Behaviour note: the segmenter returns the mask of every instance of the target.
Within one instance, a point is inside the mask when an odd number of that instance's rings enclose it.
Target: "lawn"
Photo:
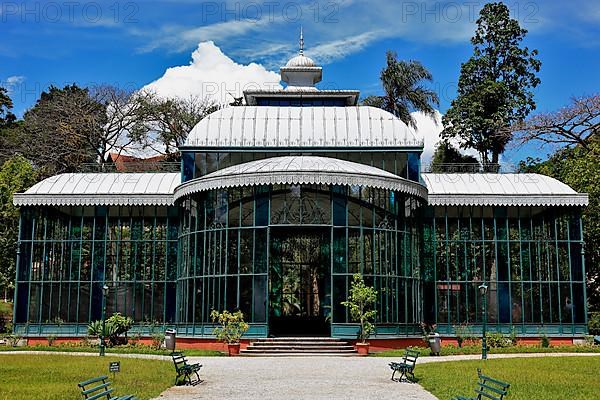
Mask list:
[[[491,376],[511,384],[507,400],[548,400],[559,399],[582,400],[597,399],[600,393],[600,380],[597,376],[597,372],[600,368],[600,356],[596,357],[556,357],[500,359],[430,363],[418,365],[415,370],[418,383],[441,400],[451,399],[454,395],[462,395],[475,396],[474,389],[477,378],[476,368],[481,368],[484,374]]]
[[[502,348],[489,348],[489,354],[535,353],[600,353],[600,346],[584,345],[561,345],[546,347],[542,347],[538,345],[519,345],[515,346],[510,346]],[[440,356],[458,355],[481,354],[481,345],[473,345],[458,347],[452,345],[442,346]],[[378,357],[388,357],[401,358],[404,353],[404,349],[394,349],[373,353],[372,356]],[[412,347],[420,352],[420,356],[430,356],[431,352],[429,348],[421,347]]]
[[[0,400],[11,399],[76,399],[81,397],[77,383],[96,376],[109,375],[114,386],[116,395],[135,394],[141,400],[156,397],[167,388],[173,385],[174,373],[172,363],[168,361],[133,359],[118,357],[100,357],[53,355],[28,355],[0,354]],[[121,371],[112,379],[112,374],[108,374],[108,361],[121,361]]]

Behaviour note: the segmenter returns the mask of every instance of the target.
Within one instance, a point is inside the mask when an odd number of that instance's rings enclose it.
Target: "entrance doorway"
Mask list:
[[[330,292],[330,230],[326,228],[289,227],[281,228],[271,228],[270,243],[269,290],[270,306],[269,324],[270,336],[330,336],[331,297]]]

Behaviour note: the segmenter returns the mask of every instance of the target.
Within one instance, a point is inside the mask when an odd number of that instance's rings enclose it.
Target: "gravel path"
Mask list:
[[[201,362],[204,366],[201,373],[202,383],[194,387],[180,386],[171,388],[162,393],[158,399],[181,400],[203,399],[264,400],[284,399],[288,400],[305,399],[316,400],[355,399],[360,400],[383,399],[436,400],[434,396],[423,389],[420,385],[406,382],[398,383],[390,380],[391,372],[388,366],[390,359],[386,358],[336,357],[218,357],[202,358],[190,357],[190,362]]]

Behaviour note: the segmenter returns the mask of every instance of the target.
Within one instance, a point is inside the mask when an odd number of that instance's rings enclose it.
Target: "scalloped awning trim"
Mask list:
[[[588,206],[590,197],[586,194],[570,194],[566,195],[562,194],[532,195],[523,194],[511,195],[475,195],[471,194],[467,195],[451,195],[429,194],[428,199],[429,205],[434,206]]]
[[[41,194],[31,194],[19,193],[14,195],[12,203],[16,206],[117,206],[142,206],[146,205],[169,206],[175,205],[172,194],[155,195],[133,194],[132,195],[112,194],[85,195],[81,194],[62,195],[52,194],[45,195]]]
[[[346,172],[334,172],[279,171],[275,172],[261,172],[243,173],[227,176],[205,177],[186,182],[175,189],[174,201],[191,194],[211,190],[234,187],[269,185],[278,184],[323,184],[349,186],[363,186],[396,191],[420,197],[427,201],[427,190],[423,185],[401,178],[384,177]]]

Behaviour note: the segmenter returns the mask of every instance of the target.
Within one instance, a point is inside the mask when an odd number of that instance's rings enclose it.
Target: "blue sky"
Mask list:
[[[38,99],[39,93],[51,84],[62,85],[74,82],[83,85],[106,83],[136,89],[162,78],[168,68],[189,66],[193,53],[201,42],[213,41],[223,54],[204,51],[197,54],[206,58],[230,59],[240,64],[257,63],[265,68],[239,70],[248,74],[256,72],[256,79],[272,76],[264,70],[274,71],[296,52],[300,25],[304,26],[306,53],[324,67],[322,87],[360,89],[363,96],[380,93],[379,73],[384,63],[387,48],[396,51],[400,58],[420,60],[434,75],[433,87],[441,97],[440,111],[444,113],[455,94],[455,87],[461,64],[472,54],[469,39],[474,30],[476,17],[484,2],[470,1],[449,2],[373,0],[317,1],[217,1],[201,2],[189,0],[111,1],[0,2],[0,83],[9,88],[15,104],[15,111],[20,115]],[[596,93],[600,83],[600,4],[593,1],[572,0],[568,2],[555,0],[506,2],[515,17],[530,31],[525,45],[539,50],[542,67],[540,75],[542,83],[535,92],[539,111],[551,111],[568,103],[571,97]],[[221,62],[212,63],[205,59],[203,68],[192,72],[216,81],[232,77],[231,69],[220,70]],[[547,151],[530,146],[524,149],[509,149],[506,160],[515,162],[529,155],[544,156]],[[183,90],[195,83],[178,80]]]

